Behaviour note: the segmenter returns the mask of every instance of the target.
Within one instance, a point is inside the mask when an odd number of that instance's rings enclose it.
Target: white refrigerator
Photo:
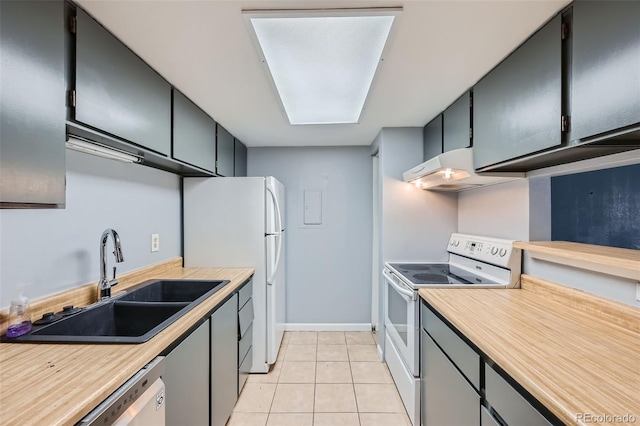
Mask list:
[[[285,188],[275,177],[218,177],[214,178],[184,178],[184,263],[186,267],[251,267],[256,269],[253,278],[253,299],[255,316],[253,326],[253,362],[251,373],[267,373],[270,365],[275,363],[284,332],[285,314]]]

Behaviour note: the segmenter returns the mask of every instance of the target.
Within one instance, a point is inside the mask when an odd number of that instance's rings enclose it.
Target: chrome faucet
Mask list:
[[[98,300],[105,300],[111,298],[111,287],[117,285],[118,281],[116,278],[116,266],[113,267],[113,279],[107,279],[107,241],[110,234],[114,243],[114,249],[113,253],[117,263],[123,262],[123,258],[120,239],[116,231],[112,229],[106,229],[102,234],[100,241],[100,279],[98,283]]]

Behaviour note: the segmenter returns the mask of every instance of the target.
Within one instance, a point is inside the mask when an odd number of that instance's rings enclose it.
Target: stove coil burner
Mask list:
[[[408,271],[426,271],[432,269],[432,265],[426,264],[402,264],[397,266],[399,267],[397,268]]]
[[[415,279],[421,282],[438,284],[439,283],[447,283],[451,280],[445,275],[433,274],[425,273],[419,273],[412,276]]]

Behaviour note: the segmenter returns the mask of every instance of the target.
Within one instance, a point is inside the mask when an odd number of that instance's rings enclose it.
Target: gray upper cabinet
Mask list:
[[[173,95],[173,158],[215,173],[216,147],[216,122],[185,96],[174,88]]]
[[[242,142],[235,138],[234,153],[234,176],[247,176],[247,148]]]
[[[446,152],[457,149],[471,147],[471,97],[470,92],[466,92],[444,111],[443,116],[443,151]]]
[[[423,130],[423,161],[428,160],[442,153],[443,151],[443,121],[442,114],[440,114],[426,125]]]
[[[0,206],[4,208],[37,206],[60,207],[65,204],[65,117],[64,16],[63,1],[0,1],[0,44],[1,54],[0,83]]]
[[[476,169],[481,169],[509,160],[561,145],[562,141],[561,125],[562,103],[562,73],[561,16],[558,15],[535,34],[473,87],[473,125],[474,165]]]
[[[640,1],[575,1],[573,7],[572,50],[571,131],[571,140],[578,140],[635,125],[636,129],[640,129]]]
[[[82,10],[78,8],[77,13],[76,48],[76,97],[75,120],[131,142],[158,153],[169,156],[171,148],[171,85],[166,81],[134,53]]]
[[[217,155],[216,153],[217,163],[216,172],[219,176],[230,177],[234,176],[234,149],[235,147],[233,135],[230,133],[219,124],[217,126]]]

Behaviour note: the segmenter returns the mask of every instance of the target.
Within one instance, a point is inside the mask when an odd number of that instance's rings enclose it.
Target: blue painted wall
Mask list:
[[[568,241],[633,249],[640,249],[640,164],[562,176],[551,178],[551,240]]]
[[[292,324],[371,324],[372,221],[372,163],[369,146],[348,146],[344,147],[276,147],[248,149],[248,175],[253,176],[276,176],[286,187],[286,305],[286,322]],[[326,195],[322,227],[309,227],[302,224],[300,212],[300,189],[307,181],[320,178],[326,181]]]
[[[0,309],[7,307],[18,289],[24,290],[24,294],[32,300],[97,281],[99,277],[99,241],[104,228],[114,228],[121,238],[124,262],[117,265],[118,275],[181,255],[180,200],[180,177],[170,173],[138,165],[128,164],[67,150],[67,170],[66,209],[0,209]],[[151,233],[160,233],[160,251],[151,253],[150,248]],[[109,239],[109,274],[114,263]]]

